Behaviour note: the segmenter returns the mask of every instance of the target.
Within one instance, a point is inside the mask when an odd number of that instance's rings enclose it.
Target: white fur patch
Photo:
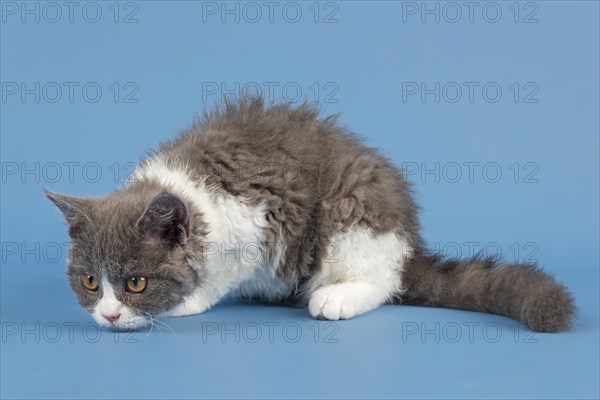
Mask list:
[[[193,206],[203,213],[204,221],[208,224],[207,247],[202,286],[198,288],[177,307],[162,314],[166,316],[187,315],[203,312],[229,293],[238,289],[243,282],[249,283],[243,293],[267,290],[277,286],[274,268],[265,255],[263,245],[265,237],[264,232],[268,225],[266,218],[266,207],[262,204],[256,207],[248,205],[243,198],[217,193],[206,185],[204,181],[193,181],[185,170],[170,167],[158,159],[150,159],[137,170],[132,177],[136,180],[143,179],[154,180],[168,188],[176,195],[180,195],[193,202]],[[283,255],[276,253],[277,263]]]
[[[115,294],[114,289],[107,279],[103,278],[100,284],[100,288],[102,291],[102,296],[96,305],[92,313],[92,316],[99,325],[113,327],[119,329],[132,329],[145,325],[149,322],[146,317],[134,314],[130,309],[122,304],[117,298]],[[104,316],[115,316],[119,314],[119,318],[113,322],[111,322]]]
[[[256,270],[253,276],[248,280],[242,283],[238,289],[238,293],[243,296],[252,298],[255,297],[269,301],[276,301],[288,297],[294,288],[293,282],[289,279],[283,279],[276,274],[276,269],[270,262],[264,262]]]
[[[348,318],[371,310],[386,302],[391,296],[400,291],[401,285],[401,272],[404,260],[411,254],[412,250],[403,239],[391,232],[375,236],[369,229],[355,227],[348,231],[332,237],[320,270],[310,279],[306,293],[310,297],[309,310],[313,316],[334,320]]]

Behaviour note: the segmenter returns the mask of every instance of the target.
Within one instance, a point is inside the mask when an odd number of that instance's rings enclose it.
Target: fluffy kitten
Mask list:
[[[81,306],[90,311],[97,323],[119,329],[133,329],[149,324],[151,316],[181,316],[205,312],[230,292],[268,301],[301,304],[316,318],[334,320],[351,318],[387,303],[449,307],[507,315],[536,331],[554,332],[569,329],[574,313],[573,299],[565,287],[533,265],[499,264],[490,259],[446,260],[425,251],[419,232],[417,208],[412,199],[409,186],[398,169],[375,150],[364,146],[352,134],[337,126],[335,117],[320,119],[316,109],[306,104],[295,108],[283,104],[265,108],[261,99],[247,99],[205,114],[204,120],[157,150],[137,167],[132,179],[120,189],[101,198],[72,197],[46,192],[68,221],[72,247],[68,263],[68,278]]]

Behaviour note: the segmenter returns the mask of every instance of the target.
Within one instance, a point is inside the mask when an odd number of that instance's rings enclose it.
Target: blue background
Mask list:
[[[278,3],[271,23],[266,8],[254,24],[255,12],[239,3],[240,15],[221,15],[222,3],[147,1],[120,4],[116,24],[114,2],[99,3],[103,15],[96,24],[83,20],[80,2],[70,23],[67,9],[54,24],[55,11],[40,4],[40,21],[22,12],[22,3],[1,2],[1,155],[2,159],[1,236],[1,398],[294,398],[327,397],[350,398],[599,398],[599,9],[597,1],[543,1],[517,4],[519,12],[516,23],[514,2],[497,2],[503,14],[497,23],[487,22],[481,13],[486,3],[479,3],[470,23],[466,6],[454,24],[455,11],[445,3],[427,2],[441,11],[439,24],[434,15],[402,14],[423,3],[349,1],[319,4],[316,23],[314,2],[299,3],[303,16],[294,24],[295,10]],[[387,306],[352,320],[331,324],[311,320],[305,310],[229,301],[200,316],[165,320],[175,333],[164,326],[130,336],[95,330],[88,315],[77,306],[64,277],[66,229],[59,214],[42,195],[42,188],[73,194],[102,194],[116,187],[140,156],[190,124],[203,108],[222,101],[220,95],[207,92],[215,83],[231,90],[248,82],[276,82],[275,97],[294,96],[298,86],[306,98],[320,100],[325,113],[342,113],[341,121],[388,155],[396,164],[409,166],[422,212],[423,235],[431,245],[465,257],[471,249],[500,249],[507,260],[535,260],[573,290],[580,312],[574,330],[559,334],[532,334],[505,317],[453,310]],[[408,95],[412,83],[448,88],[437,103],[433,95]],[[103,90],[97,102],[82,96],[81,88],[92,81]],[[491,82],[503,90],[497,102],[484,98],[480,88]],[[34,95],[9,94],[23,82],[31,88],[40,82],[39,103]],[[63,82],[79,83],[71,103]],[[464,82],[478,82],[471,102]],[[471,180],[465,162],[479,163]],[[421,175],[422,169],[434,169],[439,162],[439,173]],[[466,89],[454,103],[456,84]],[[52,81],[65,89],[57,97]],[[514,82],[520,86],[519,98],[514,99]],[[494,9],[487,9],[486,18],[495,18]],[[70,180],[68,162],[76,163]],[[463,174],[455,180],[457,163]],[[498,168],[503,175],[493,184]]]

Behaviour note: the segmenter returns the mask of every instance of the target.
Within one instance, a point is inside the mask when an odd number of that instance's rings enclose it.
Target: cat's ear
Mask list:
[[[70,226],[69,231],[69,236],[74,236],[85,223],[89,221],[89,218],[86,214],[90,200],[88,199],[58,194],[44,190],[46,196],[55,204],[65,217],[65,219]]]
[[[188,210],[184,202],[178,197],[170,193],[161,193],[153,199],[138,222],[138,227],[144,235],[148,236],[151,241],[159,241],[173,245],[184,245],[190,234],[190,227]]]

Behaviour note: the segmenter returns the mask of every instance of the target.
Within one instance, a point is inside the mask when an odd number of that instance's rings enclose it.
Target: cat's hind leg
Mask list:
[[[317,318],[334,320],[351,318],[374,309],[387,301],[401,290],[401,272],[404,260],[409,256],[411,250],[398,234],[392,232],[376,235],[368,229],[359,227],[333,236],[321,264],[321,268],[308,282],[308,306],[310,314]]]
[[[371,311],[387,301],[389,294],[386,288],[382,288],[373,283],[367,282],[348,282],[329,285],[319,288],[310,296],[309,307],[309,311],[314,318],[332,320],[347,319],[366,312]]]

